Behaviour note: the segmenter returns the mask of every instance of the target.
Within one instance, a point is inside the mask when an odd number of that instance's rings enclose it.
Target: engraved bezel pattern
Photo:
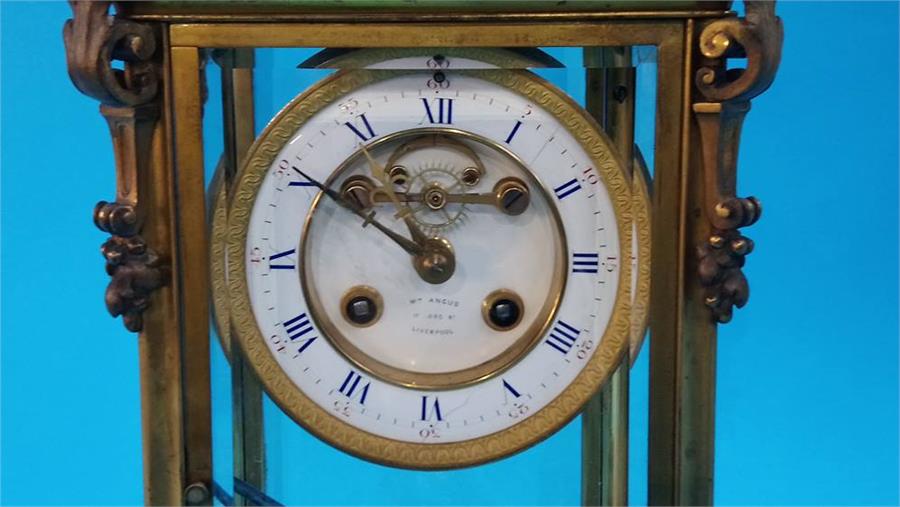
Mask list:
[[[210,275],[212,311],[212,322],[220,344],[226,357],[230,362],[231,352],[231,332],[229,320],[229,298],[226,269],[227,227],[227,190],[225,186],[224,162],[220,160],[208,188],[208,214],[210,226],[209,242],[210,252]]]
[[[636,280],[632,302],[631,315],[632,316],[630,342],[630,363],[634,364],[640,352],[648,330],[651,282],[651,196],[652,178],[642,156],[638,152],[634,159],[634,170],[632,186],[632,210],[636,237],[633,243],[637,246],[636,257]]]

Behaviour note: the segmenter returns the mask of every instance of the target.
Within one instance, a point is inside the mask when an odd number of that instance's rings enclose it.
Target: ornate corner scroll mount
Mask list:
[[[695,76],[696,87],[708,101],[748,101],[766,90],[772,84],[780,62],[783,39],[783,24],[775,14],[775,1],[745,1],[745,18],[733,18],[714,21],[705,26],[699,37],[700,52],[705,59]],[[742,68],[727,68],[727,60],[731,58],[746,58],[746,66]]]
[[[110,16],[110,1],[69,1],[74,17],[67,21],[63,31],[69,74],[75,86],[83,93],[101,101],[100,110],[110,129],[116,165],[116,198],[114,202],[101,201],[95,208],[93,216],[95,225],[112,236],[100,247],[106,262],[106,272],[111,278],[105,293],[106,307],[113,316],[122,316],[126,329],[136,332],[143,328],[143,313],[150,304],[150,295],[168,280],[168,267],[140,234],[144,220],[143,196],[146,192],[152,167],[152,145],[155,127],[159,117],[160,58],[157,43],[158,28]]]
[[[147,103],[157,96],[159,89],[159,62],[155,57],[157,52],[157,36],[153,26],[115,18],[109,15],[110,1],[69,1],[74,17],[65,23],[63,32],[70,78],[81,92],[98,100],[105,105],[132,106]],[[122,62],[123,69],[114,68],[114,61]]]
[[[760,218],[763,208],[756,197],[737,197],[737,161],[741,130],[745,116],[750,109],[750,100],[766,90],[773,82],[780,60],[783,32],[781,20],[774,13],[775,2],[746,0],[746,17],[713,21],[705,26],[699,35],[700,65],[695,77],[695,89],[704,98],[692,105],[700,136],[704,186],[703,209],[712,231],[711,235],[697,247],[697,272],[700,283],[706,290],[705,303],[710,309],[713,320],[722,324],[731,321],[734,307],[742,308],[750,297],[749,285],[742,270],[746,256],[753,251],[754,243],[740,232],[740,228],[752,225]],[[746,68],[727,68],[729,58],[746,58]]]

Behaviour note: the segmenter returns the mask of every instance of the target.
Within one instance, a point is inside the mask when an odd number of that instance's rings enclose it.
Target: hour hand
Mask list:
[[[453,274],[455,270],[455,258],[452,247],[447,240],[440,238],[423,238],[421,243],[410,240],[395,232],[374,219],[375,211],[366,212],[362,206],[351,199],[346,199],[340,194],[295,168],[298,174],[315,186],[338,204],[364,219],[364,225],[371,224],[400,246],[411,255],[414,267],[419,276],[428,283],[437,284],[446,282]]]
[[[413,240],[420,245],[424,245],[427,238],[415,222],[412,216],[412,211],[409,206],[402,203],[398,198],[392,187],[392,183],[383,166],[376,161],[371,155],[365,145],[361,144],[361,149],[368,162],[371,174],[380,182],[385,193],[394,205],[397,211],[395,217],[400,218],[402,217],[408,229]]]
[[[371,211],[367,213],[363,208],[351,200],[346,199],[338,192],[326,186],[295,167],[294,170],[302,177],[319,189],[326,195],[342,207],[349,210],[364,220],[364,226],[370,224],[378,230],[387,236],[396,243],[408,253],[414,256],[419,256],[423,254],[425,250],[421,244],[406,238],[385,226],[374,218],[375,212]]]

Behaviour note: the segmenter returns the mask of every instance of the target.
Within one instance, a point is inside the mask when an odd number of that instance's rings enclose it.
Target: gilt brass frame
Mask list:
[[[612,7],[601,2],[575,12],[553,12],[547,7],[520,10],[498,5],[480,12],[474,7],[428,10],[307,10],[302,4],[259,7],[265,3],[231,6],[212,2],[199,9],[186,2],[118,4],[116,17],[108,17],[109,2],[73,2],[73,17],[65,31],[70,76],[78,89],[102,102],[110,120],[119,176],[117,202],[102,211],[114,221],[97,223],[115,238],[140,238],[154,256],[137,255],[111,267],[113,297],[119,286],[160,277],[160,284],[147,284],[149,305],[109,308],[129,315],[128,327],[140,330],[139,346],[143,421],[145,502],[160,505],[209,504],[212,486],[209,407],[207,247],[204,215],[201,120],[204,97],[201,76],[204,48],[264,47],[515,46],[657,46],[658,75],[653,199],[650,370],[649,503],[655,505],[712,504],[716,321],[730,318],[731,306],[746,303],[746,282],[739,271],[750,244],[736,230],[758,217],[758,202],[735,197],[734,176],[740,124],[752,98],[766,90],[778,68],[782,31],[771,4],[748,1],[746,18],[736,18],[726,4],[705,5],[686,3],[673,8],[625,1]],[[726,72],[728,57],[747,56],[747,72]],[[114,69],[112,60],[125,61],[124,72]]]

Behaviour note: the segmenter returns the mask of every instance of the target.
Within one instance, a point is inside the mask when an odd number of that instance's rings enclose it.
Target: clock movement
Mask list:
[[[298,2],[166,2],[126,3],[72,2],[74,16],[64,28],[70,74],[77,88],[100,100],[113,137],[117,168],[117,199],[97,204],[94,222],[112,237],[102,246],[111,280],[106,296],[108,309],[140,336],[145,455],[145,501],[152,504],[264,504],[276,501],[267,489],[262,399],[267,396],[296,423],[337,449],[376,463],[425,470],[466,467],[504,458],[538,443],[581,414],[583,504],[627,504],[629,370],[649,332],[650,375],[648,492],[650,504],[711,504],[716,327],[746,303],[750,290],[741,269],[754,244],[740,232],[760,216],[759,200],[736,196],[736,155],[741,123],[752,98],[770,86],[779,62],[782,28],[771,3],[747,2],[744,18],[721,2],[528,2]],[[260,131],[255,130],[256,90],[269,84],[253,73],[257,48],[308,48],[307,57],[293,73],[317,69],[319,80],[306,80]],[[233,405],[234,489],[214,482],[210,381],[210,344],[228,359]],[[204,135],[213,129],[225,144],[217,169],[204,167]],[[646,56],[654,71],[641,120],[637,61]],[[220,67],[221,104],[208,103],[207,66]],[[579,62],[574,64],[543,47],[579,48]],[[638,142],[638,120],[651,127],[651,140]],[[205,113],[221,106],[221,126]],[[744,69],[729,64],[733,58],[746,58]]]

